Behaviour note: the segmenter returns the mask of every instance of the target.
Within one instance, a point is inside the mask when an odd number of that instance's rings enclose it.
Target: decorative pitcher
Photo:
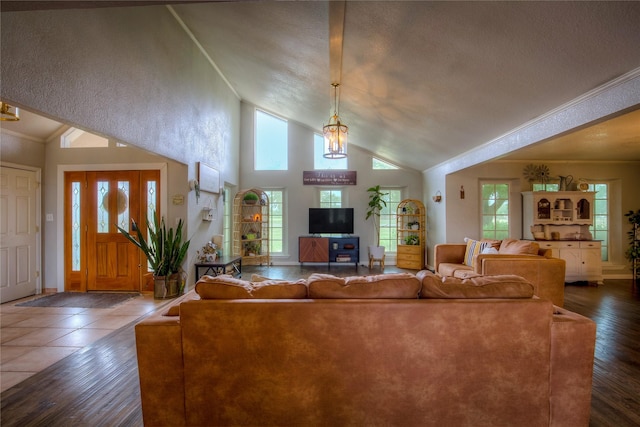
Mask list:
[[[566,176],[560,176],[559,179],[560,177],[559,191],[567,191],[569,186],[572,183],[573,177],[570,175]]]

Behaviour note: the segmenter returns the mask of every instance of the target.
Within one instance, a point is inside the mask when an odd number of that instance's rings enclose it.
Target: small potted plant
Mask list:
[[[259,196],[256,194],[252,192],[248,192],[244,195],[243,200],[243,202],[248,205],[255,205],[259,200]]]
[[[419,229],[420,223],[417,221],[412,221],[408,223],[408,225],[409,229],[413,230],[417,230]]]
[[[407,236],[405,239],[405,244],[408,245],[419,245],[420,243],[420,239],[418,235],[412,235],[414,234]]]

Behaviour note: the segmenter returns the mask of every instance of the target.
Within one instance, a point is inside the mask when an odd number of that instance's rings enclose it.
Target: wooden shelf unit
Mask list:
[[[424,268],[425,262],[426,222],[426,210],[424,205],[421,201],[413,199],[405,199],[398,204],[397,213],[397,259],[396,263],[397,267],[411,269],[420,270]],[[416,237],[418,240],[416,244],[408,244],[407,240]]]
[[[233,256],[242,256],[242,264],[247,265],[270,265],[269,240],[269,200],[267,195],[263,190],[256,188],[244,190],[237,193],[234,199],[233,210]],[[244,199],[247,193],[253,193],[257,195],[258,199],[255,204],[251,203],[247,203]]]

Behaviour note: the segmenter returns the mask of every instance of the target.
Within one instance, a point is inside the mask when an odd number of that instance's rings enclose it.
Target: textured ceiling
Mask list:
[[[478,147],[640,66],[640,2],[506,2],[348,1],[346,5],[343,47],[340,116],[350,128],[350,142],[398,164],[422,170]],[[319,131],[333,110],[329,55],[329,6],[327,2],[263,2],[174,3],[172,7],[242,99]],[[507,158],[531,159],[640,160],[640,122],[636,113],[613,131],[605,130],[608,121],[591,130],[581,130],[579,137],[563,136],[559,143],[549,140],[513,154]]]

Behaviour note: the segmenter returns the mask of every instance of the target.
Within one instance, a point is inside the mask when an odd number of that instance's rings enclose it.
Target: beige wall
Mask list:
[[[59,192],[60,165],[73,165],[109,163],[113,165],[167,163],[166,200],[179,193],[185,196],[185,205],[167,206],[167,221],[173,225],[178,217],[185,219],[187,235],[192,239],[187,265],[191,264],[198,249],[215,234],[222,232],[222,214],[215,222],[202,222],[201,217],[203,197],[197,204],[194,192],[188,190],[188,180],[197,177],[196,162],[204,162],[218,169],[223,183],[238,183],[240,101],[177,22],[167,7],[117,8],[3,13],[1,31],[2,60],[0,69],[2,74],[1,96],[4,101],[62,122],[163,156],[157,157],[130,149],[111,152],[58,151],[54,144],[47,145],[43,186],[43,213],[59,213],[62,198]],[[63,288],[61,258],[44,257],[43,286]],[[61,243],[57,222],[43,224],[43,254],[55,254]],[[33,148],[29,144],[21,144],[16,157],[26,162]],[[211,195],[211,200],[222,213],[222,197]]]

